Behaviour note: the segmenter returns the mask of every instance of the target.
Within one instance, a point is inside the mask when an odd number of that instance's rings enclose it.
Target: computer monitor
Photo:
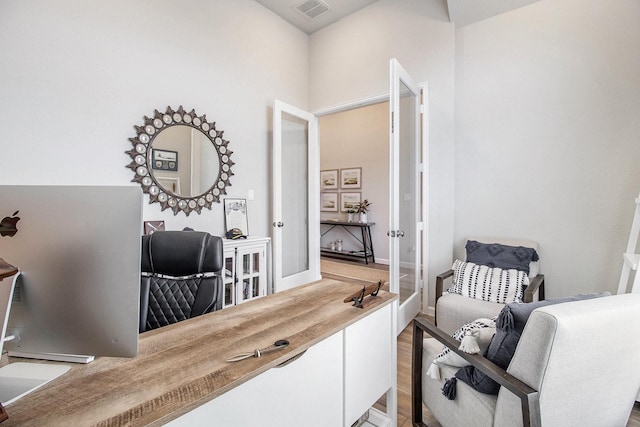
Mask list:
[[[82,355],[132,357],[137,354],[138,344],[141,240],[142,228],[142,192],[137,186],[0,186],[0,233],[0,256],[7,262],[19,268],[21,273],[16,282],[6,334],[16,338],[4,343],[4,349],[24,355],[45,353],[42,358],[56,360],[62,355]]]

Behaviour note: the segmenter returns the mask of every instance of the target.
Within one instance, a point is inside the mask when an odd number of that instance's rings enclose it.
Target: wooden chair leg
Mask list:
[[[412,362],[412,425],[415,427],[428,427],[423,421],[422,406],[422,368],[423,342],[424,334],[418,323],[414,321],[413,324]]]

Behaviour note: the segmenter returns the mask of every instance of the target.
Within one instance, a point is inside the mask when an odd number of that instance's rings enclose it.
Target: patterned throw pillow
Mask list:
[[[495,319],[480,318],[470,323],[464,325],[452,334],[453,338],[461,342],[459,349],[470,354],[475,354],[484,353],[496,331]],[[432,363],[427,372],[430,377],[436,379],[440,379],[439,365],[447,365],[457,367],[469,366],[469,363],[449,348],[445,346]]]
[[[513,269],[505,270],[498,268],[492,268],[488,266],[456,260],[452,266],[453,272],[453,282],[448,292],[486,301],[504,304],[515,302],[522,302],[524,289],[529,285],[529,279],[527,273],[523,271]]]
[[[539,257],[536,250],[532,248],[521,246],[512,246],[495,243],[483,243],[473,240],[468,240],[465,246],[466,252],[466,261],[491,267],[496,267],[504,269],[514,269],[524,271],[528,274],[530,273],[530,263],[539,261]]]

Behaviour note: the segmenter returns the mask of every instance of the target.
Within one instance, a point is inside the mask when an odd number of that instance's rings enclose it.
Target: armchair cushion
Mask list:
[[[484,318],[496,318],[504,306],[503,304],[494,303],[465,297],[461,295],[452,293],[444,293],[437,301],[437,309],[436,314],[438,327],[451,336],[460,326],[471,322],[475,319]]]
[[[530,315],[536,308],[561,303],[596,298],[611,295],[607,292],[602,293],[585,294],[564,298],[526,303],[516,303],[506,305],[498,316],[496,323],[496,332],[484,355],[488,359],[503,369],[507,369],[512,359],[526,323]],[[462,368],[456,373],[456,377],[473,388],[483,393],[497,395],[500,388],[500,385],[478,369],[472,366],[467,366]]]
[[[483,243],[473,240],[468,240],[465,247],[466,251],[466,260],[478,264],[505,269],[514,269],[525,272],[529,275],[530,267],[530,263],[538,261],[539,257],[535,249],[529,247],[519,246],[513,246],[496,243]]]
[[[493,268],[489,266],[455,260],[452,267],[453,271],[453,282],[448,292],[460,294],[472,298],[492,302],[504,304],[515,302],[521,302],[523,296],[524,288],[529,285],[528,275],[523,271],[513,269],[505,270],[497,267]]]

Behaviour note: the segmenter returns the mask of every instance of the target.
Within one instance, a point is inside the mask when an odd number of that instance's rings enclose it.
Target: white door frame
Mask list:
[[[422,278],[420,283],[423,294],[422,302],[419,301],[419,294],[417,302],[423,312],[428,305],[428,269],[428,242],[427,238],[428,222],[428,172],[427,168],[428,162],[428,142],[427,113],[428,87],[427,83],[420,83],[419,86],[422,91],[422,103],[424,107],[421,111],[421,118],[420,123],[423,137],[421,142],[423,145],[421,167],[422,176],[423,200],[421,205],[422,213],[422,239],[417,241],[422,243],[421,258]],[[366,106],[385,102],[390,103],[390,92],[385,92],[361,99],[347,102],[340,104],[315,110],[312,112],[319,117],[352,110]],[[398,326],[398,333],[403,330]]]

